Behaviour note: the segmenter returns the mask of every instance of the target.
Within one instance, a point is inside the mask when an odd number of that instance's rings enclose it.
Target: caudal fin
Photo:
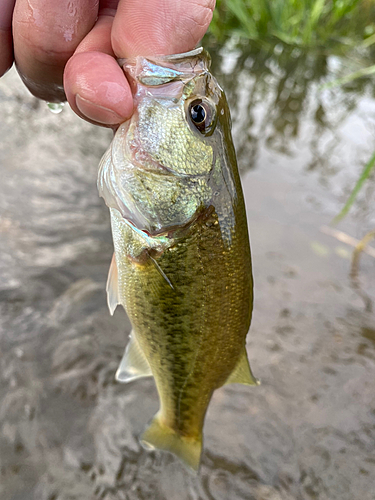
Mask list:
[[[171,452],[179,458],[187,467],[195,472],[198,472],[202,447],[202,439],[201,435],[198,439],[179,435],[176,431],[162,423],[157,414],[141,437],[141,443],[148,448],[155,448]]]

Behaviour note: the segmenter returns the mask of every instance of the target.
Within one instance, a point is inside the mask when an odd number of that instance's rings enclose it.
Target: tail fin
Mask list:
[[[149,426],[144,432],[141,437],[141,443],[148,448],[155,448],[171,452],[175,455],[190,469],[196,473],[198,471],[202,447],[202,439],[201,435],[198,439],[179,435],[176,431],[162,423],[158,415],[156,415],[151,422]]]

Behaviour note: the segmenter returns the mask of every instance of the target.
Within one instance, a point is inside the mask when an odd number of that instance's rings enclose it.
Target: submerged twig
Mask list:
[[[355,253],[359,247],[361,249],[357,252],[363,252],[375,258],[375,248],[368,246],[369,241],[374,238],[374,236],[370,236],[369,239],[365,239],[370,235],[373,234],[373,232],[368,233],[361,241],[343,232],[328,226],[322,226],[319,230],[323,233],[333,237],[342,242],[355,248]]]
[[[365,251],[369,242],[375,238],[375,229],[366,234],[358,243],[355,248],[353,252],[352,259],[352,263],[350,275],[351,280],[353,288],[355,288],[357,292],[364,301],[365,303],[365,308],[367,312],[372,312],[372,301],[368,294],[361,289],[361,284],[359,278],[359,260],[361,253]]]
[[[375,230],[368,232],[360,241],[343,232],[327,226],[321,226],[320,231],[335,238],[341,242],[354,247],[354,250],[352,256],[352,261],[350,275],[351,284],[358,294],[363,300],[365,304],[365,310],[368,312],[372,312],[373,307],[372,300],[366,292],[362,288],[359,278],[359,259],[361,254],[365,253],[375,258],[375,248],[368,246],[369,242],[375,238]]]

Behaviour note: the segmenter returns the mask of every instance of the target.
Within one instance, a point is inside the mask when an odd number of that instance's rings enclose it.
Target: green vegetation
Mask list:
[[[295,81],[293,96],[294,103],[298,102],[298,107],[294,114],[295,127],[288,123],[288,128],[294,136],[298,133],[298,114],[303,110],[310,79],[314,79],[319,84],[321,90],[339,86],[348,91],[355,88],[364,90],[366,86],[371,86],[371,95],[375,92],[373,82],[375,71],[375,0],[217,0],[216,6],[208,37],[208,43],[222,42],[229,38],[235,39],[242,52],[260,49],[259,55],[255,57],[252,73],[258,68],[261,82],[268,69],[267,64],[261,70],[262,61],[275,61],[285,77],[281,77],[279,85],[283,85],[284,80]],[[335,223],[345,216],[350,209],[359,191],[375,168],[375,152],[366,165],[343,209],[335,219]],[[331,54],[346,55],[346,63],[341,66],[341,73],[335,75],[333,80],[327,82],[327,59]],[[280,112],[273,121],[279,125],[275,128],[279,133],[284,121],[285,108],[280,105]],[[303,69],[306,64],[313,69],[312,75],[305,81]],[[320,102],[321,121],[317,109],[317,121],[325,122],[324,108]],[[267,116],[270,120],[278,106],[273,103],[273,112]],[[298,49],[299,56],[293,59],[292,55]],[[296,88],[302,90],[296,98]],[[279,87],[278,99],[283,94]],[[284,129],[280,132],[285,135]]]
[[[348,213],[356,198],[365,181],[367,180],[371,173],[375,165],[375,152],[366,165],[357,182],[346,203],[341,211],[335,218],[333,222],[335,223],[340,221]]]
[[[219,41],[231,34],[235,34],[242,38],[260,42],[264,42],[273,38],[288,44],[306,47],[325,47],[339,44],[352,46],[362,42],[370,45],[375,43],[375,2],[371,0],[218,0],[210,31]]]
[[[332,88],[332,87],[344,85],[353,81],[359,78],[370,75],[375,74],[375,65],[373,65],[363,68],[362,68],[341,78],[337,79],[334,80],[322,86],[322,88]]]

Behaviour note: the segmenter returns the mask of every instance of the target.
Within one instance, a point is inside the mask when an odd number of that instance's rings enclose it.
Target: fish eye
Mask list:
[[[205,121],[207,113],[206,112],[205,108],[200,104],[195,104],[191,109],[191,116],[193,121],[196,125],[200,125],[201,124]]]
[[[199,130],[202,134],[207,135],[212,131],[214,127],[215,117],[215,110],[213,106],[209,102],[202,99],[196,99],[189,103],[188,111],[191,123],[195,128]]]

